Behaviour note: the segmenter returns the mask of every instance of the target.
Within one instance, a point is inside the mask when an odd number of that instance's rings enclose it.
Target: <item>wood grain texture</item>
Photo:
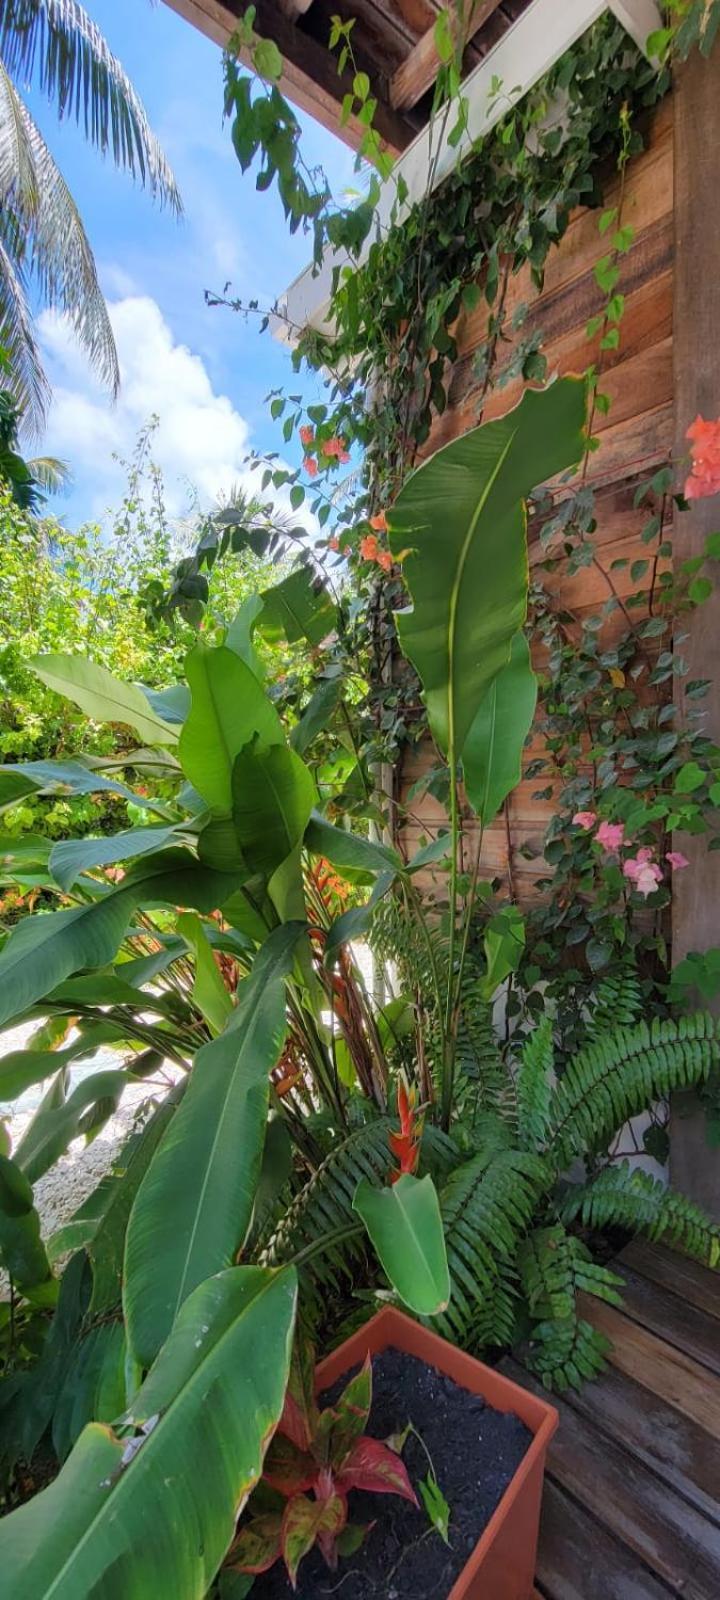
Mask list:
[[[618,1271],[623,1272],[626,1267],[671,1291],[689,1305],[694,1306],[720,1322],[720,1273],[709,1271],[694,1261],[660,1245],[637,1239],[627,1245],[618,1257]],[[720,1326],[717,1335],[720,1341]]]
[[[626,1316],[658,1335],[667,1343],[681,1350],[699,1364],[720,1375],[720,1327],[716,1318],[693,1305],[681,1296],[634,1271],[624,1261],[622,1266],[623,1290],[623,1311]]]
[[[394,109],[401,110],[414,107],[435,81],[441,64],[435,42],[435,25],[429,27],[392,76],[389,87],[389,102]],[[463,43],[468,43],[499,7],[501,0],[470,0],[466,13]],[[460,27],[456,12],[452,9],[449,13],[451,30],[456,44],[460,35]]]
[[[673,1591],[646,1568],[643,1562],[631,1552],[553,1481],[546,1480],[543,1502],[537,1572],[538,1581],[549,1600],[667,1600]]]
[[[720,1379],[677,1348],[668,1345],[653,1333],[624,1317],[619,1310],[582,1294],[578,1300],[582,1315],[611,1341],[612,1347],[609,1358],[613,1366],[671,1403],[674,1409],[697,1423],[716,1440],[720,1440]]]
[[[675,89],[676,140],[675,145],[675,454],[681,461],[687,450],[686,430],[698,413],[709,419],[720,415],[720,364],[716,356],[720,331],[720,219],[717,154],[720,131],[720,53],[716,50],[707,61],[697,51],[677,73]],[[707,852],[705,838],[682,835],[677,842],[690,861],[689,870],[675,875],[673,883],[673,950],[676,963],[690,950],[704,950],[718,943],[717,908],[720,903],[720,852]],[[672,1182],[713,1215],[720,1219],[720,1152],[708,1146],[704,1112],[691,1097],[680,1098],[671,1121],[670,1165]],[[702,729],[711,740],[720,738],[720,591],[716,588],[708,603],[688,616],[683,647],[689,678],[710,678],[711,688],[702,702]],[[674,556],[679,563],[702,552],[706,535],[718,528],[717,498],[695,501],[690,512],[677,515]],[[677,699],[680,724],[689,717],[679,681]]]
[[[568,1493],[674,1592],[682,1594],[686,1600],[716,1600],[720,1590],[720,1528],[667,1489],[662,1480],[648,1467],[574,1409],[571,1401],[555,1398],[560,1415],[560,1427],[550,1447],[547,1468],[553,1482]],[[544,1395],[544,1387],[511,1361],[502,1364],[502,1372],[534,1393]]]

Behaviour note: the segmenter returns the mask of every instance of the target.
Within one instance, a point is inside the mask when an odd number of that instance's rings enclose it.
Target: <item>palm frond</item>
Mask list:
[[[0,349],[7,358],[9,373],[6,381],[11,384],[15,399],[31,434],[39,432],[46,412],[50,393],[34,331],[33,321],[30,313],[22,270],[18,270],[12,257],[3,240],[0,225]]]
[[[551,1098],[549,1118],[549,1150],[560,1171],[576,1157],[608,1149],[611,1139],[627,1120],[661,1098],[705,1080],[720,1058],[720,1024],[707,1013],[698,1013],[676,1021],[657,1018],[605,1034],[584,1047],[570,1061]]]
[[[34,166],[36,200],[33,206],[25,206],[25,196],[18,191],[13,195],[16,222],[9,237],[4,214],[0,225],[7,251],[15,250],[25,269],[33,274],[45,304],[66,315],[99,377],[116,393],[120,379],[117,353],[107,308],[99,286],[94,258],[75,202],[48,148],[25,106],[18,101],[19,111]]]
[[[60,493],[68,490],[72,482],[72,471],[68,463],[59,458],[47,456],[29,458],[27,465],[35,482],[45,491],[49,493]]]
[[[0,59],[0,198],[4,206],[16,195],[23,210],[33,211],[37,203],[36,175],[32,150],[29,145],[26,124],[21,111],[21,102],[6,68]]]
[[[55,105],[60,117],[75,119],[91,142],[104,153],[109,151],[116,166],[127,170],[150,190],[154,196],[180,214],[182,206],[175,179],[150,125],[143,106],[120,62],[112,53],[105,38],[77,0],[4,0],[0,17],[0,53],[10,74],[25,81],[37,80],[40,88]]]
[[[662,1181],[625,1161],[602,1170],[590,1184],[569,1193],[562,1203],[562,1217],[567,1221],[580,1218],[586,1226],[601,1228],[616,1225],[644,1235],[655,1241],[663,1240],[710,1267],[716,1267],[720,1261],[720,1228],[696,1205],[683,1195],[665,1187]]]

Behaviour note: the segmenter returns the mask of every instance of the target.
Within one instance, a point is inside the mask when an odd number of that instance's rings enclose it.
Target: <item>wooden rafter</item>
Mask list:
[[[338,74],[336,56],[298,23],[298,15],[291,17],[288,10],[290,0],[256,0],[256,28],[258,33],[275,41],[283,59],[282,90],[291,101],[356,148],[365,130],[353,117],[340,125],[340,108],[344,98],[352,89],[352,70]],[[367,73],[378,102],[374,126],[387,147],[395,154],[404,150],[415,135],[416,129],[389,105],[389,85],[387,76],[378,71],[377,66],[359,46],[354,52],[357,69]],[[223,47],[237,28],[239,18],[246,9],[245,0],[165,0],[168,5]]]
[[[389,95],[391,107],[399,111],[413,108],[434,82],[440,66],[440,62],[435,43],[435,27],[426,32],[391,78]],[[471,0],[466,7],[463,44],[467,44],[479,31],[498,8],[502,0]],[[460,26],[455,8],[451,5],[448,9],[451,27],[456,37]]]

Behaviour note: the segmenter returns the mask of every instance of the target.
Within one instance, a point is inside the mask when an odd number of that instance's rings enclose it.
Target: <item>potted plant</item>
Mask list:
[[[254,1600],[278,1600],[295,1592],[304,1600],[334,1594],[340,1582],[347,1600],[424,1600],[529,1600],[533,1587],[543,1475],[548,1445],[558,1425],[558,1411],[390,1306],[379,1313],[316,1368],[314,1391],[328,1403],[320,1412],[311,1393],[304,1403],[301,1367],[296,1365],[279,1428],[267,1455],[262,1485],[241,1524],[225,1570],[228,1575],[243,1573]]]

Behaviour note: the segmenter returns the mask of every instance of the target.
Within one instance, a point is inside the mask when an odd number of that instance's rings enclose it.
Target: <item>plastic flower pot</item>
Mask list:
[[[318,1392],[327,1389],[365,1359],[392,1347],[428,1364],[499,1411],[516,1413],[533,1435],[532,1442],[466,1564],[447,1596],[438,1595],[437,1600],[529,1600],[533,1593],[540,1512],[547,1449],[560,1421],[557,1410],[474,1358],[466,1354],[394,1308],[384,1309],[318,1366],[316,1376]]]

